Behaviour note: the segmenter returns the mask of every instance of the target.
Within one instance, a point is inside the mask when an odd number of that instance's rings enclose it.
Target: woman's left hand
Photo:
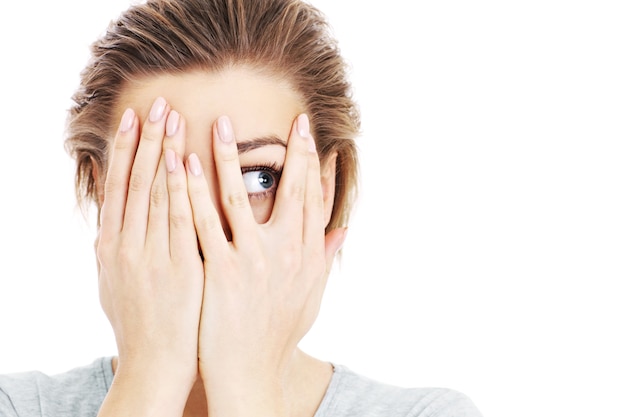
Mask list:
[[[207,394],[210,416],[263,415],[284,415],[286,411],[282,384],[298,343],[309,330],[317,316],[331,264],[345,237],[345,229],[336,229],[325,235],[324,206],[320,175],[320,165],[306,115],[300,115],[294,123],[288,140],[285,164],[271,217],[264,225],[255,221],[241,173],[236,142],[229,119],[221,116],[213,128],[213,149],[220,191],[219,198],[232,240],[228,239],[210,195],[209,188],[196,155],[190,155],[187,166],[189,194],[199,241],[204,258],[205,284],[199,336],[199,366]]]

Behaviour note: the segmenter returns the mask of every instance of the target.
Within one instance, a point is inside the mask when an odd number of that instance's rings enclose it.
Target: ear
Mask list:
[[[332,152],[325,160],[320,167],[322,191],[323,191],[324,217],[325,225],[327,226],[330,220],[333,211],[335,191],[337,152]]]

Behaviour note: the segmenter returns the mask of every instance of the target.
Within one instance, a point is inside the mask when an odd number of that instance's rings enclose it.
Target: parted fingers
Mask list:
[[[167,186],[169,201],[169,211],[168,222],[170,255],[175,259],[183,259],[192,255],[197,256],[197,239],[193,221],[193,215],[188,191],[187,178],[182,157],[185,151],[186,120],[175,111],[171,111],[168,117],[166,128],[166,138],[164,142],[164,161],[167,172]]]
[[[191,203],[193,219],[198,240],[202,250],[205,255],[209,253],[214,254],[219,260],[228,249],[228,242],[224,233],[219,215],[211,198],[211,194],[209,188],[202,166],[197,154],[193,153],[188,156],[186,167],[187,169],[187,179],[188,193]]]
[[[165,98],[159,97],[154,102],[148,117],[142,129],[134,160],[128,181],[128,192],[124,216],[123,231],[134,239],[146,239],[147,221],[150,207],[154,181],[161,158],[166,119],[165,115],[170,111]]]
[[[221,116],[215,125],[213,131],[213,149],[221,202],[225,217],[232,234],[232,241],[236,246],[250,240],[250,236],[255,233],[257,226],[248,198],[248,193],[242,178],[238,152],[233,130],[230,120],[227,116]]]

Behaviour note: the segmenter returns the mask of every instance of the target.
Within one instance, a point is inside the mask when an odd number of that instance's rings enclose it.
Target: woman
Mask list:
[[[359,128],[359,114],[352,99],[342,59],[321,15],[308,4],[295,0],[153,0],[127,10],[92,47],[92,59],[84,71],[69,118],[67,148],[77,162],[76,182],[79,199],[98,206],[99,232],[96,242],[101,303],[115,333],[119,357],[99,359],[91,365],[52,378],[31,374],[0,378],[0,410],[3,416],[55,415],[258,416],[479,416],[478,411],[464,395],[446,389],[402,389],[371,381],[342,367],[311,358],[297,347],[315,320],[331,265],[345,238],[347,220],[355,193],[357,164],[354,140]]]

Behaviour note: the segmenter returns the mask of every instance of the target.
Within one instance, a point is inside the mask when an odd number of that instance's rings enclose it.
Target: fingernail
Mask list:
[[[189,155],[188,160],[189,168],[193,175],[196,176],[200,176],[202,172],[202,167],[198,157],[197,154],[193,153]]]
[[[315,153],[316,151],[316,145],[315,141],[313,137],[310,137],[309,140],[309,148],[308,148],[311,153]]]
[[[165,152],[165,157],[166,167],[169,173],[173,172],[176,168],[176,157],[175,152],[171,149],[166,149]]]
[[[166,135],[169,137],[173,137],[177,132],[179,127],[180,115],[175,111],[171,111],[168,116],[166,126]]]
[[[161,120],[164,114],[166,106],[166,101],[163,97],[158,97],[155,101],[152,107],[150,112],[149,119],[153,123]]]
[[[297,128],[299,135],[303,138],[308,139],[310,136],[310,125],[308,117],[306,114],[300,114],[297,119]]]
[[[225,143],[230,143],[233,139],[233,132],[231,122],[227,116],[221,116],[218,120],[218,133],[221,140]]]
[[[127,109],[126,109],[123,115],[120,125],[120,132],[124,133],[129,131],[133,126],[134,124],[135,114],[133,110],[129,108]]]

